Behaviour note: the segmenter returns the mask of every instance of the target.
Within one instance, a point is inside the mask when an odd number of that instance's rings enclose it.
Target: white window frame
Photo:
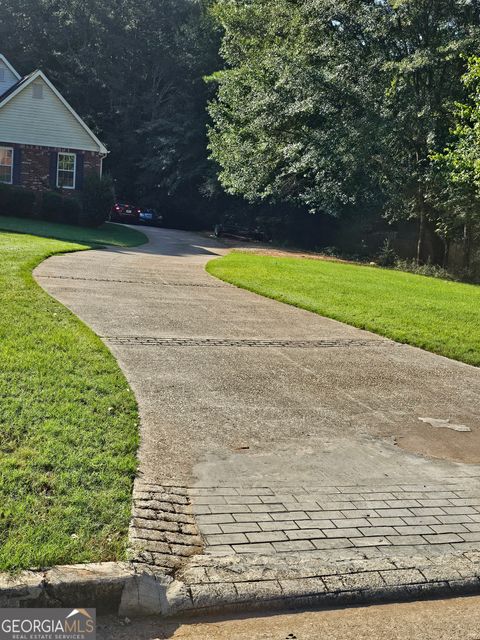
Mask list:
[[[75,153],[63,152],[57,152],[57,169],[56,184],[57,188],[75,190],[76,186],[76,172],[77,156]],[[59,185],[60,161],[60,156],[73,156],[74,160],[73,171],[73,186]]]
[[[6,166],[6,167],[10,166],[11,171],[10,172],[10,181],[0,181],[1,184],[13,184],[13,180],[14,164],[15,160],[14,155],[15,155],[15,151],[13,147],[1,146],[0,145],[0,150],[12,151],[11,152],[12,161],[11,165],[1,165],[0,166],[4,167]]]

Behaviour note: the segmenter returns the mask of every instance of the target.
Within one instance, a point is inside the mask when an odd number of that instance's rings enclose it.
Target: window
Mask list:
[[[0,68],[0,82],[5,82],[5,69],[1,67]]]
[[[32,92],[33,98],[38,99],[42,99],[43,97],[43,85],[38,83],[34,83],[32,86]]]
[[[68,189],[75,189],[76,155],[71,153],[58,153],[57,176],[57,187]]]
[[[13,158],[14,152],[13,148],[5,147],[0,147],[0,182],[3,183],[12,184],[13,180]]]

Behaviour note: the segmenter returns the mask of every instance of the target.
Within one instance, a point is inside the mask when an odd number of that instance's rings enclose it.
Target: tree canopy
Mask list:
[[[389,219],[418,218],[421,224],[418,251],[420,256],[424,222],[436,216],[430,196],[432,155],[445,147],[449,134],[452,104],[466,93],[461,77],[465,67],[464,56],[478,51],[480,39],[480,4],[461,0],[271,0],[241,1],[217,0],[213,11],[223,30],[221,53],[226,67],[210,77],[218,84],[218,94],[209,107],[213,123],[209,133],[211,154],[220,166],[219,180],[228,192],[245,196],[250,200],[292,200],[314,211],[338,214],[346,208],[380,207]]]

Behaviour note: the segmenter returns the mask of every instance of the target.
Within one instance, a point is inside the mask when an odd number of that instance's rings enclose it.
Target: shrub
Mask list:
[[[35,195],[32,191],[19,187],[4,184],[0,184],[0,215],[5,215],[23,217],[30,217],[34,214],[35,200]]]
[[[425,264],[419,265],[413,260],[397,260],[394,267],[396,270],[403,271],[426,276],[455,281],[463,279],[456,277],[451,273],[442,267],[432,264]]]
[[[398,258],[398,257],[391,243],[390,239],[386,238],[378,255],[376,261],[379,266],[386,267],[390,267],[394,266]]]
[[[322,247],[318,249],[319,252],[326,256],[336,258],[340,258],[341,256],[341,252],[337,247],[331,246],[325,246],[327,247]]]
[[[52,191],[46,191],[41,194],[40,217],[46,220],[56,222],[60,221],[62,213],[63,197],[59,193]]]
[[[63,213],[61,221],[70,224],[79,224],[82,213],[82,206],[80,201],[76,198],[63,198]]]
[[[79,221],[82,226],[98,227],[107,220],[110,211],[114,203],[114,197],[113,184],[111,178],[107,176],[101,178],[95,174],[90,174],[85,178],[82,196],[82,211]]]
[[[48,191],[43,193],[41,198],[40,215],[43,219],[54,222],[60,222],[68,224],[78,224],[82,210],[80,202],[76,198],[63,196],[59,193],[54,191]]]

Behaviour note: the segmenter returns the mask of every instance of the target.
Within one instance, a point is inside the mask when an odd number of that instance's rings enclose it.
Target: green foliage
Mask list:
[[[80,200],[74,195],[66,196],[56,191],[46,191],[39,194],[40,204],[36,212],[36,197],[35,193],[26,189],[0,184],[0,215],[9,215],[14,214],[21,217],[31,217],[35,215],[47,221],[62,223],[69,225],[80,225],[90,227],[97,227],[103,224],[106,220],[114,202],[113,185],[111,178],[107,176],[102,178],[94,174],[86,176]]]
[[[387,337],[480,367],[480,286],[445,281],[393,270],[328,261],[291,258],[268,257],[236,252],[208,263],[207,270],[214,276],[254,292]]]
[[[386,89],[384,106],[391,128],[386,140],[388,156],[386,160],[392,168],[392,179],[385,183],[386,213],[392,219],[410,217],[435,222],[438,215],[435,204],[435,184],[432,180],[433,169],[431,155],[445,147],[451,123],[450,109],[452,102],[464,97],[464,87],[461,79],[465,66],[463,56],[477,50],[480,33],[480,8],[477,3],[467,3],[462,0],[403,0],[394,4],[389,25],[389,39],[393,44],[392,52],[385,60],[385,69],[389,83]]]
[[[136,458],[138,413],[134,396],[112,355],[99,339],[77,318],[40,289],[31,276],[32,269],[41,261],[52,254],[89,248],[84,244],[11,233],[14,228],[25,232],[35,225],[42,226],[46,233],[65,234],[68,228],[64,225],[26,220],[2,218],[0,223],[9,225],[10,233],[0,233],[0,358],[1,439],[0,450],[0,571],[74,563],[95,562],[124,559],[126,555],[127,535],[131,509],[131,491],[137,464]],[[73,241],[81,236],[110,239],[109,228],[102,232],[69,227]]]
[[[442,153],[438,153],[433,156],[438,172],[435,177],[441,189],[438,205],[441,214],[437,222],[438,230],[445,238],[450,239],[469,232],[476,225],[480,224],[480,57],[469,57],[467,73],[463,77],[463,82],[468,93],[466,101],[456,103],[453,110],[455,125],[452,130],[452,140]]]
[[[66,196],[54,191],[46,191],[41,194],[40,217],[48,221],[55,222],[61,222],[67,224],[78,224],[82,210],[81,202],[74,196]],[[15,210],[11,210],[10,213],[15,213]]]
[[[455,281],[459,279],[445,269],[437,265],[427,264],[419,265],[415,260],[401,260],[397,259],[394,264],[394,268],[400,271],[413,273],[419,275],[443,279],[444,280],[451,280]]]
[[[478,3],[459,0],[381,0],[260,0],[253,2],[217,0],[213,11],[223,30],[221,53],[226,67],[209,78],[219,86],[216,98],[209,106],[213,124],[209,132],[211,156],[220,166],[219,180],[228,192],[253,200],[291,200],[314,210],[337,215],[348,210],[382,209],[389,220],[420,219],[418,258],[422,256],[426,223],[437,219],[431,155],[445,147],[450,123],[450,103],[463,97],[465,89],[461,81],[464,65],[463,55],[477,51],[480,37],[480,8]]]
[[[27,189],[22,188],[5,184],[0,184],[0,215],[10,215],[13,213],[20,217],[30,217],[34,214],[35,198],[35,194]]]
[[[473,114],[452,115],[452,104],[472,105],[473,84],[462,83],[467,57],[478,54],[480,10],[479,0],[141,0],[105,0],[101,2],[70,0],[1,0],[0,40],[3,52],[25,74],[40,65],[109,148],[106,169],[114,176],[116,196],[161,209],[168,225],[199,228],[211,225],[232,208],[247,210],[247,216],[264,215],[258,204],[272,206],[269,215],[286,242],[297,220],[309,237],[307,212],[323,213],[342,221],[347,234],[354,216],[370,216],[382,231],[381,215],[389,221],[419,220],[418,256],[426,261],[443,259],[427,240],[430,227],[437,230],[446,244],[463,233],[458,222],[471,205],[474,182],[445,179],[433,158],[447,147],[454,119],[462,126]],[[471,132],[458,130],[465,143]]]
[[[383,267],[389,267],[393,266],[396,262],[398,257],[393,247],[390,239],[386,238],[382,246],[377,259],[377,264]]]
[[[90,227],[97,227],[104,223],[107,219],[114,202],[114,197],[113,182],[109,176],[103,176],[101,179],[97,174],[92,174],[85,177],[82,193],[82,206],[79,218],[79,225]]]
[[[373,29],[377,16],[367,7],[345,18],[344,28],[339,30],[338,21],[348,8],[349,2],[290,2],[286,0],[263,0],[253,3],[220,1],[216,3],[214,12],[225,32],[221,52],[227,67],[209,78],[218,84],[218,97],[209,106],[214,125],[209,131],[212,156],[220,165],[220,180],[228,192],[244,196],[251,201],[266,199],[294,201],[313,210],[337,214],[356,200],[368,207],[377,196],[364,188],[375,180],[375,169],[379,163],[376,131],[382,125],[373,85],[380,70],[378,62],[361,44],[361,34]]]

